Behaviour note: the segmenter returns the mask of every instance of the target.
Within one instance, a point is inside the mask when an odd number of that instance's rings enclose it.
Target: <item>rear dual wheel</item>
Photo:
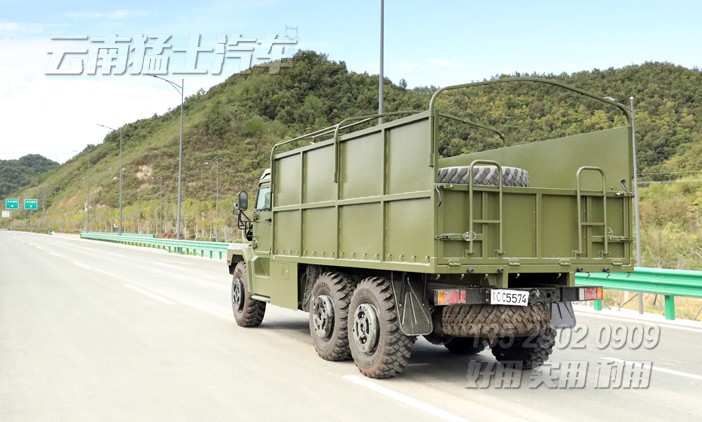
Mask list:
[[[412,347],[416,337],[403,334],[400,328],[397,308],[390,282],[386,279],[378,277],[371,277],[361,281],[354,291],[349,308],[349,324],[351,328],[348,336],[350,351],[354,361],[360,372],[371,378],[390,378],[403,372],[409,360]]]

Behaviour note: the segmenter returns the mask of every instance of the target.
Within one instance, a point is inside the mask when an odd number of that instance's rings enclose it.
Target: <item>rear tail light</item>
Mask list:
[[[466,303],[466,290],[448,289],[434,289],[435,299],[435,304],[441,306],[441,305],[464,304]]]
[[[579,290],[579,300],[589,301],[590,300],[603,300],[603,287],[580,287]]]

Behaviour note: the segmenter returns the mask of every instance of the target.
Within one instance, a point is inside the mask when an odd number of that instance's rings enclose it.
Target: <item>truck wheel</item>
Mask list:
[[[331,361],[349,360],[351,356],[349,350],[348,329],[348,312],[353,289],[353,283],[346,275],[336,272],[327,272],[319,276],[315,282],[310,295],[309,326],[315,349],[321,358]]]
[[[251,298],[251,293],[247,291],[246,287],[247,274],[246,264],[242,261],[237,264],[234,271],[232,283],[232,307],[235,320],[238,325],[244,327],[258,327],[261,323],[264,317],[266,308],[266,302],[259,301]]]
[[[482,352],[487,347],[487,341],[483,339],[463,337],[454,337],[443,345],[452,353],[464,355],[473,355]]]
[[[389,281],[383,278],[371,277],[361,281],[354,291],[349,310],[351,329],[349,333],[350,349],[355,363],[359,370],[365,375],[372,378],[389,378],[401,373],[408,363],[411,353],[412,346],[416,337],[406,335],[401,332],[398,318],[398,314],[391,285]]]
[[[501,362],[510,361],[522,362],[523,368],[528,369],[536,368],[544,364],[548,359],[553,349],[555,342],[556,330],[549,327],[544,334],[530,337],[505,338],[501,338],[496,341],[492,348],[492,352],[496,359]]]

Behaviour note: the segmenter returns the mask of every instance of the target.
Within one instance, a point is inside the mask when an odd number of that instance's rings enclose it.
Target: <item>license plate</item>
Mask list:
[[[494,305],[501,305],[524,306],[528,305],[529,292],[527,291],[512,290],[502,289],[492,289],[491,294],[490,303]]]

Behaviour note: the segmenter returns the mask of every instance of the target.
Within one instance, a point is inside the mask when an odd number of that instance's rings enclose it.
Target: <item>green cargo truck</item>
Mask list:
[[[309,312],[309,327],[315,350],[325,360],[353,359],[360,371],[368,377],[387,378],[401,373],[409,361],[413,343],[418,335],[455,353],[474,354],[490,347],[497,360],[516,362],[524,368],[535,368],[548,359],[555,342],[556,329],[575,326],[571,301],[602,299],[601,287],[575,287],[574,273],[631,271],[632,128],[628,126],[450,157],[440,157],[438,145],[443,121],[499,132],[480,123],[439,112],[436,99],[445,91],[518,81],[549,84],[593,99],[604,107],[617,107],[631,123],[630,110],[616,102],[549,80],[519,78],[446,87],[435,92],[427,111],[390,117],[372,126],[378,116],[353,117],[333,126],[276,144],[271,151],[271,166],[261,176],[252,217],[247,217],[248,193],[240,192],[235,208],[244,240],[228,247],[228,269],[233,278],[231,296],[235,321],[242,327],[260,326],[268,303]]]

